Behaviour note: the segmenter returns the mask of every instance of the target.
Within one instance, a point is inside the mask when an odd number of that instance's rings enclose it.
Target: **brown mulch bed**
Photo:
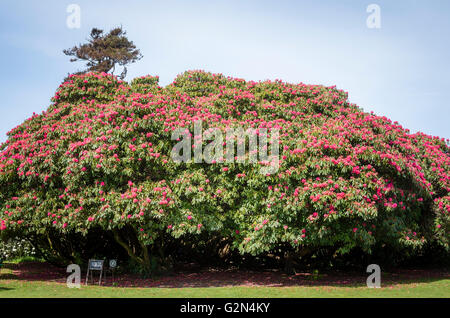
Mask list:
[[[130,287],[156,287],[171,288],[196,287],[252,286],[280,287],[288,286],[364,286],[369,274],[364,273],[332,272],[322,272],[319,276],[306,272],[297,273],[292,276],[279,271],[260,271],[208,268],[194,268],[186,266],[173,273],[167,274],[152,278],[142,278],[137,275],[129,274],[116,275],[114,282],[110,275],[103,279],[102,285],[107,286]],[[8,275],[0,274],[0,279],[16,279],[28,281],[41,281],[65,283],[68,275],[65,268],[58,268],[46,263],[24,263],[20,264],[5,264],[5,268],[10,269],[13,273]],[[426,280],[450,279],[450,270],[437,270],[409,269],[407,270],[398,270],[382,273],[382,283],[396,284],[401,283],[414,283]],[[82,283],[84,283],[86,272],[82,270]],[[95,272],[94,279],[97,283],[99,274]]]

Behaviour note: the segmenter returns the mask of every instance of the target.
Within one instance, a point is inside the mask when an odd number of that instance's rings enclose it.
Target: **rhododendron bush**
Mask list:
[[[286,83],[279,81],[254,82],[198,71],[188,71],[176,78],[173,83],[165,87],[158,86],[158,78],[149,76],[138,78],[128,83],[108,74],[91,73],[73,76],[59,87],[49,108],[40,115],[34,115],[8,133],[8,140],[1,145],[0,164],[0,233],[4,236],[36,237],[51,233],[62,239],[71,235],[87,236],[90,231],[100,230],[111,234],[122,248],[135,260],[148,266],[153,246],[164,240],[180,241],[187,237],[208,242],[209,237],[220,237],[242,254],[260,255],[282,249],[300,252],[326,246],[342,254],[357,248],[370,253],[377,245],[397,251],[419,251],[430,241],[449,248],[450,178],[450,149],[445,140],[420,133],[413,134],[387,118],[368,113],[348,101],[347,93],[334,87]],[[280,147],[279,170],[273,174],[259,173],[263,165],[247,163],[178,163],[171,160],[170,153],[176,142],[170,138],[176,128],[192,129],[194,121],[202,120],[203,129],[232,127],[278,129]]]

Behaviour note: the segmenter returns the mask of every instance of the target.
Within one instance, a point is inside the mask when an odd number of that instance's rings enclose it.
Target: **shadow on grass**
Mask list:
[[[0,280],[15,279],[17,279],[17,276],[11,273],[0,273]]]
[[[217,287],[233,287],[237,286],[256,287],[346,287],[354,288],[365,287],[367,278],[370,274],[363,272],[344,272],[340,271],[313,273],[307,272],[298,272],[292,276],[276,270],[255,271],[247,270],[216,268],[192,268],[188,266],[180,268],[174,273],[161,275],[153,278],[143,278],[136,275],[128,274],[119,275],[113,281],[110,276],[102,279],[102,286],[113,287],[147,287],[170,288],[194,288]],[[24,263],[22,264],[4,264],[6,269],[12,273],[5,276],[0,276],[0,279],[11,279],[27,281],[37,281],[65,283],[68,275],[64,268],[57,268],[45,263]],[[446,269],[424,270],[401,270],[386,272],[382,269],[381,284],[385,286],[427,283],[450,279],[450,271]],[[83,283],[86,273],[82,272],[80,277]]]
[[[351,288],[366,287],[366,280],[369,274],[355,273],[330,272],[317,275],[305,272],[294,274],[296,275],[288,275],[278,271],[248,271],[232,270],[234,271],[208,269],[195,272],[177,272],[171,275],[162,276],[151,279],[144,279],[130,275],[123,275],[117,278],[114,285],[110,279],[104,281],[103,286],[140,287],[177,288],[233,287],[237,286],[254,287],[347,287]],[[416,272],[388,273],[382,274],[381,281],[383,286],[402,285],[424,283],[430,283],[447,279],[450,279],[449,273],[422,271]]]
[[[57,268],[49,264],[38,262],[27,261],[22,263],[4,263],[2,270],[0,273],[0,279],[7,280],[39,281],[49,281],[47,282],[55,281],[65,281],[68,274],[65,271],[65,269]]]

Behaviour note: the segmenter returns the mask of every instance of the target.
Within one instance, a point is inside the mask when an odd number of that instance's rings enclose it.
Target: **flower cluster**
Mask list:
[[[58,88],[49,108],[41,114],[35,114],[8,133],[9,139],[0,147],[0,231],[31,233],[53,228],[61,233],[76,232],[87,234],[92,227],[100,227],[107,231],[129,225],[143,244],[150,245],[159,235],[170,235],[177,238],[187,234],[219,233],[243,253],[260,254],[287,244],[297,247],[326,245],[339,247],[344,252],[356,246],[368,251],[378,243],[417,249],[429,241],[436,241],[449,248],[450,178],[450,149],[445,140],[421,133],[412,134],[396,122],[364,111],[348,101],[347,93],[334,87],[286,83],[278,80],[255,82],[199,71],[189,71],[180,75],[167,87],[159,87],[157,77],[141,77],[128,84],[109,74],[90,73],[72,76]],[[280,169],[275,175],[259,174],[263,164],[239,163],[210,164],[189,162],[176,164],[170,157],[172,147],[171,132],[179,127],[191,130],[196,120],[202,120],[204,128],[228,128],[277,129],[280,133]]]

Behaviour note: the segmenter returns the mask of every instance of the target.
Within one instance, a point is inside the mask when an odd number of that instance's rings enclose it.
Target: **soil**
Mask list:
[[[280,287],[291,286],[364,286],[369,273],[343,272],[334,271],[317,273],[303,272],[289,275],[277,270],[252,271],[248,270],[213,268],[200,268],[187,264],[175,272],[151,278],[143,278],[138,275],[130,274],[115,274],[114,281],[109,273],[102,281],[102,286],[133,287],[161,287],[168,288],[203,287],[250,286]],[[4,268],[12,270],[12,274],[0,274],[0,279],[8,278],[29,281],[42,281],[66,283],[68,275],[65,268],[58,268],[46,263],[29,262],[20,264],[4,264]],[[401,283],[415,283],[427,280],[450,278],[450,270],[434,269],[406,269],[387,272],[382,272],[382,279],[383,285],[393,285]],[[94,282],[98,281],[99,274],[95,271]],[[82,271],[82,283],[84,283],[86,272]]]

